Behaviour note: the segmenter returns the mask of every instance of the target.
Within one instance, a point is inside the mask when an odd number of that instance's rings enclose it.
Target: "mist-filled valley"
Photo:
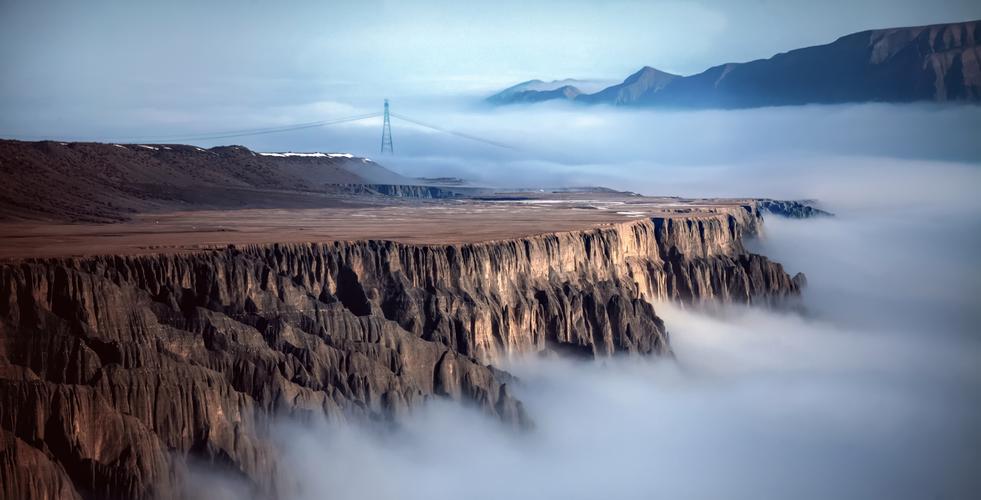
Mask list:
[[[762,236],[748,242],[752,249],[781,261],[791,274],[803,270],[809,280],[799,307],[786,310],[749,306],[655,304],[669,331],[673,357],[623,357],[585,362],[554,358],[516,357],[501,365],[519,378],[513,390],[524,403],[535,427],[518,433],[475,410],[444,402],[430,402],[384,433],[375,426],[281,422],[277,436],[288,467],[282,480],[297,486],[297,498],[972,498],[981,492],[977,471],[981,465],[981,306],[981,271],[975,262],[981,250],[981,165],[975,136],[981,115],[980,109],[869,105],[671,113],[539,106],[489,113],[456,114],[461,130],[521,146],[520,153],[478,143],[454,148],[418,132],[402,132],[403,152],[390,162],[405,175],[447,176],[511,186],[603,185],[648,194],[809,198],[836,215],[799,221],[767,215]],[[238,495],[234,479],[203,473],[196,484]],[[424,150],[448,149],[444,155],[412,156],[413,144],[426,144]]]
[[[945,221],[933,215],[904,217],[902,224],[862,215],[849,220],[768,221],[766,240],[759,243],[793,269],[809,273],[806,312],[780,312],[741,307],[703,311],[661,303],[656,306],[669,327],[675,359],[620,358],[588,363],[557,359],[516,359],[507,368],[521,379],[516,389],[535,421],[535,429],[518,433],[474,411],[439,402],[415,412],[390,433],[347,426],[284,424],[280,437],[292,477],[303,491],[297,498],[647,498],[971,498],[981,487],[977,475],[981,434],[981,340],[976,329],[978,278],[973,259],[979,249],[976,223],[955,217]]]
[[[948,198],[948,190],[961,196],[970,191],[981,152],[975,133],[981,126],[981,114],[977,107],[928,104],[867,104],[792,106],[737,110],[630,109],[551,103],[493,108],[475,104],[478,94],[460,98],[409,97],[391,102],[393,111],[468,137],[456,136],[393,118],[394,156],[385,156],[382,163],[406,176],[459,177],[478,185],[512,187],[604,186],[652,195],[699,196],[767,196],[775,198],[820,198],[824,203],[848,204],[855,198],[867,203],[903,204],[908,197],[920,200]],[[237,142],[256,151],[336,151],[378,157],[380,117],[282,134],[201,140],[202,147]],[[287,123],[310,121],[319,116],[356,116],[379,111],[380,103],[365,103],[355,106],[331,102],[319,102],[270,113]],[[935,187],[918,190],[918,175]],[[199,128],[217,125],[194,121]]]

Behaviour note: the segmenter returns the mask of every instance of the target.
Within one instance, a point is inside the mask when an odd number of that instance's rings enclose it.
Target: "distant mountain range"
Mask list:
[[[713,67],[695,75],[680,76],[645,66],[622,82],[591,94],[575,84],[577,80],[561,80],[550,82],[535,80],[516,85],[486,99],[496,105],[562,100],[591,104],[701,108],[740,108],[817,103],[946,101],[981,102],[981,47],[978,43],[981,20],[957,23],[863,31],[842,37],[829,44],[798,49],[746,63],[729,63]]]
[[[567,79],[547,82],[535,79],[523,82],[507,88],[488,98],[489,102],[496,104],[505,104],[523,102],[536,102],[559,98],[574,99],[579,95],[604,89],[611,82],[607,81]]]

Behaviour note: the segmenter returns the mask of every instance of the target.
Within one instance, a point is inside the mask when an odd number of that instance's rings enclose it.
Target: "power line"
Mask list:
[[[378,117],[382,113],[377,112],[331,120],[326,120],[306,123],[256,129],[248,129],[236,131],[224,132],[216,132],[207,134],[158,137],[155,139],[163,139],[162,142],[178,140],[208,140],[271,134],[332,125]],[[145,138],[128,138],[131,139],[141,139],[145,142],[158,142]]]
[[[173,143],[179,141],[193,141],[223,139],[280,133],[327,126],[362,120],[384,116],[382,147],[383,153],[386,148],[391,151],[391,135],[388,115],[419,126],[439,132],[505,149],[519,150],[513,146],[466,133],[448,129],[436,125],[411,118],[407,116],[388,111],[388,103],[386,99],[385,112],[377,112],[326,120],[268,127],[219,131],[204,133],[149,136],[132,136],[118,139],[113,142]],[[105,137],[87,139],[106,141]],[[78,137],[74,140],[87,140]],[[41,139],[50,139],[49,136]]]
[[[515,147],[498,142],[485,139],[472,135],[456,131],[443,128],[438,126],[423,122],[395,113],[391,113],[391,115],[402,120],[427,128],[440,132],[479,142],[506,149],[517,150]]]
[[[332,120],[323,120],[317,121],[256,128],[227,130],[223,131],[205,132],[194,134],[185,133],[181,134],[142,136],[141,137],[131,136],[126,139],[140,139],[145,140],[153,138],[164,139],[177,139],[189,137],[194,137],[224,135],[267,133],[277,132],[281,130],[289,130],[311,127],[323,126],[329,124],[328,122],[338,121],[340,122],[368,118],[379,115],[377,112]]]
[[[70,140],[87,140],[113,142],[171,143],[173,141],[185,141],[218,139],[270,134],[320,127],[373,118],[381,116],[380,112],[364,114],[335,119],[258,128],[220,131],[192,134],[116,137],[114,141],[110,141],[103,137],[90,137],[72,136]],[[48,136],[32,136],[36,140],[58,140]]]
[[[390,118],[389,103],[388,99],[385,99],[384,104],[384,110],[383,127],[380,153],[384,154],[387,147],[390,154],[394,154],[393,146],[390,123]]]

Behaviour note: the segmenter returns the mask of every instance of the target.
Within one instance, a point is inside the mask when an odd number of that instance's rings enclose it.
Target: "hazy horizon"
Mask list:
[[[619,81],[644,65],[683,74],[696,73],[715,65],[763,58],[800,47],[828,43],[841,36],[860,30],[981,19],[981,4],[968,1],[925,2],[912,0],[829,3],[707,0],[702,2],[616,1],[597,6],[586,2],[467,2],[466,6],[450,2],[295,2],[241,5],[233,2],[149,4],[102,0],[95,2],[0,2],[0,136],[7,138],[44,138],[113,141],[135,136],[159,136],[271,126],[337,118],[380,109],[382,99],[389,98],[404,112],[450,103],[462,109],[494,91],[524,80],[577,78]]]

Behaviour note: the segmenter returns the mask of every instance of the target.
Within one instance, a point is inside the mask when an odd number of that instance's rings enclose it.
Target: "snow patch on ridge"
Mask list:
[[[340,158],[354,158],[354,155],[349,153],[330,153],[314,152],[310,153],[292,152],[262,152],[257,153],[262,156],[279,157],[317,157]]]

